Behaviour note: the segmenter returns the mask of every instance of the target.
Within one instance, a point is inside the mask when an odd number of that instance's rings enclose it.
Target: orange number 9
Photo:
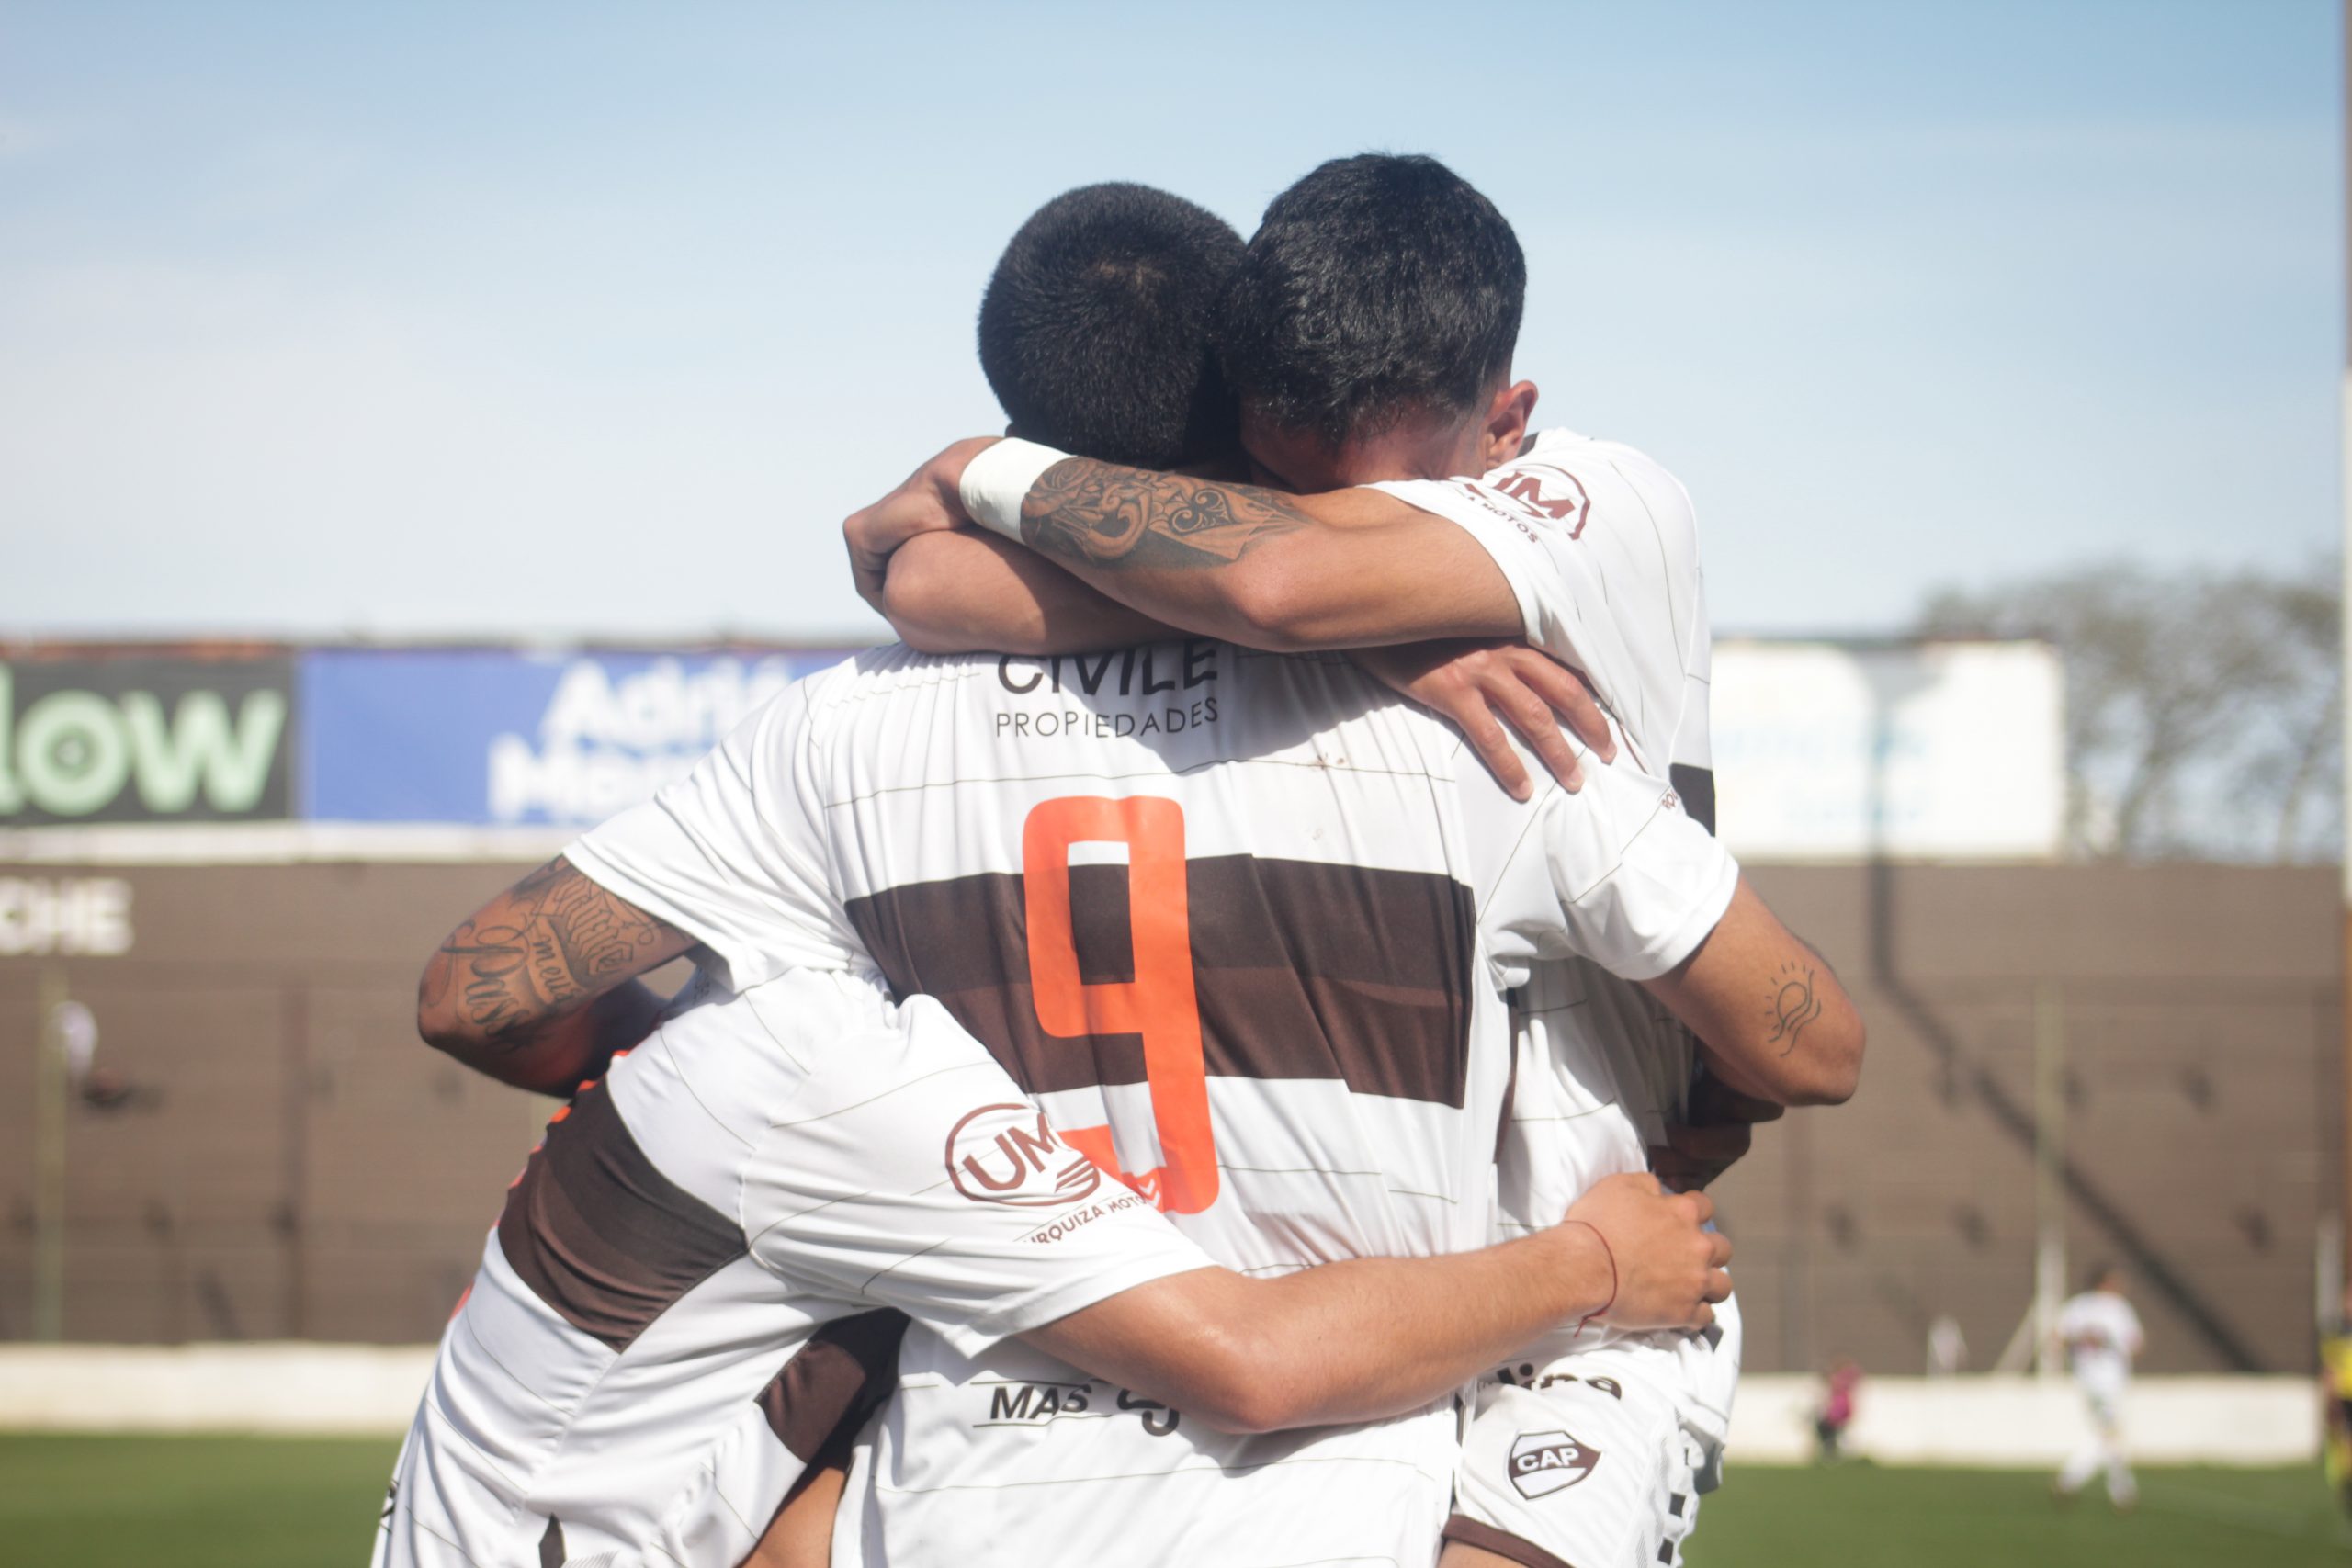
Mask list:
[[[1080,796],[1044,801],[1028,815],[1023,832],[1029,971],[1039,1023],[1049,1035],[1072,1039],[1104,1034],[1140,1034],[1158,1147],[1158,1164],[1137,1173],[1123,1169],[1109,1127],[1069,1128],[1063,1134],[1080,1152],[1168,1212],[1185,1213],[1205,1211],[1218,1197],[1219,1176],[1206,1091],[1204,1055],[1191,952],[1183,818],[1180,803],[1161,798]],[[1081,983],[1071,919],[1069,852],[1079,842],[1114,842],[1126,845],[1134,980],[1097,984]]]

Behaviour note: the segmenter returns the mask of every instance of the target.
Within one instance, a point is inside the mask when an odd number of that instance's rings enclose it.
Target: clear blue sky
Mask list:
[[[1632,441],[1668,461],[1697,496],[1718,625],[1749,631],[1899,626],[1928,589],[2100,558],[2300,570],[2335,544],[2342,317],[2338,11],[2324,0],[1995,5],[1532,5],[1484,13],[1422,4],[1089,6],[13,4],[0,29],[0,632],[870,634],[840,562],[837,521],[947,440],[999,423],[971,355],[971,316],[996,249],[1035,204],[1070,185],[1115,176],[1167,185],[1250,229],[1268,197],[1322,158],[1371,148],[1432,152],[1481,186],[1516,223],[1532,266],[1520,369],[1543,386],[1544,420]]]

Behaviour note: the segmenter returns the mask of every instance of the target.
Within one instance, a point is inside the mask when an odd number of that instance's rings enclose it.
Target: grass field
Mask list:
[[[2095,1496],[2059,1512],[2048,1497],[2045,1477],[2023,1472],[1890,1470],[1855,1463],[1832,1470],[1747,1469],[1707,1503],[1690,1560],[1696,1568],[1962,1568],[1996,1564],[2054,1568],[2155,1568],[2245,1561],[2273,1568],[2352,1562],[2352,1536],[2313,1470],[2177,1470],[2143,1472],[2143,1503],[2137,1514],[2118,1518]],[[0,1563],[8,1568],[311,1568],[364,1562],[395,1445],[388,1441],[0,1437]]]

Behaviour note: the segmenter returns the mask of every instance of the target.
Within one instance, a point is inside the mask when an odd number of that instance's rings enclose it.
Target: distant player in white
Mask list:
[[[1386,390],[1415,415],[1383,423],[1380,396],[1316,357],[1342,306],[1298,281],[1318,277],[1347,292],[1346,261],[1388,246],[1384,266],[1457,276],[1465,269],[1392,254],[1415,236],[1488,230],[1493,251],[1517,255],[1492,208],[1427,161],[1365,158],[1326,166],[1276,201],[1244,267],[1238,337],[1255,353],[1226,360],[1245,405],[1244,435],[1261,469],[1298,491],[1484,469],[1484,479],[1392,482],[1296,502],[1181,479],[1164,483],[1165,538],[1193,537],[1207,506],[1254,515],[1261,530],[1247,549],[1211,564],[1104,545],[1105,523],[1135,517],[1138,481],[1036,455],[1037,485],[987,521],[1033,546],[1141,616],[1276,647],[1340,645],[1407,636],[1518,634],[1588,672],[1637,754],[1670,776],[1688,805],[1713,816],[1706,697],[1710,639],[1689,499],[1668,473],[1632,448],[1555,431],[1521,439],[1534,388],[1509,385],[1507,333],[1477,403],[1436,419],[1405,389]],[[1529,1562],[1654,1562],[1675,1551],[1695,1520],[1699,1479],[1720,1455],[1737,1366],[1736,1316],[1726,1313],[1720,1336],[1604,1344],[1594,1335],[1531,1347],[1487,1386],[1465,1458],[1461,1510],[1449,1532],[1465,1544]],[[1526,991],[1512,1124],[1502,1151],[1505,1223],[1519,1227],[1598,1175],[1645,1168],[1682,1114],[1697,1051],[1689,1032],[1655,1000],[1587,964],[1539,964]],[[969,535],[915,535],[920,564],[889,553],[920,521],[925,475],[853,527],[853,553],[888,560],[886,607],[915,637],[980,626],[1001,637],[1057,619],[1098,636],[1106,610],[1033,575],[1010,582]],[[1792,1047],[1813,1022],[1826,966],[1806,953],[1766,998],[1777,1039]],[[1531,736],[1549,728],[1542,704],[1523,699],[1503,716]],[[1762,1086],[1778,1099],[1842,1099],[1826,1084]],[[936,464],[928,489],[944,494],[967,447]],[[1354,396],[1370,437],[1329,417]],[[1500,728],[1481,713],[1464,726],[1492,751]],[[988,595],[1023,607],[990,623]],[[1266,278],[1272,304],[1250,299],[1253,271]],[[1422,654],[1391,655],[1408,679]],[[1363,363],[1396,362],[1403,355],[1359,353]],[[1414,693],[1443,704],[1444,687]]]
[[[2061,1498],[2072,1498],[2103,1468],[2109,1497],[2117,1508],[2128,1509],[2136,1504],[2137,1489],[2121,1441],[2121,1407],[2130,1385],[2132,1363],[2144,1343],[2141,1323],[2126,1294],[2124,1278],[2119,1269],[2105,1266],[2094,1273],[2089,1287],[2063,1304],[2053,1332],[2085,1402],[2091,1433],[2061,1469],[2053,1486]]]
[[[397,1470],[377,1540],[379,1566],[630,1562],[730,1568],[751,1551],[811,1464],[842,1463],[847,1442],[888,1393],[906,1314],[968,1355],[1018,1334],[1123,1383],[1123,1397],[1182,1406],[1209,1422],[1285,1426],[1396,1414],[1434,1399],[1528,1325],[1608,1309],[1633,1316],[1695,1310],[1704,1270],[1659,1282],[1688,1300],[1610,1302],[1617,1275],[1599,1235],[1646,1260],[1679,1242],[1657,1200],[1622,1187],[1599,1190],[1540,1243],[1442,1258],[1366,1260],[1272,1280],[1235,1276],[1069,1145],[989,1054],[928,998],[894,1007],[869,975],[796,971],[734,995],[698,980],[679,1011],[563,1107],[512,1190],[474,1283],[453,1317]]]

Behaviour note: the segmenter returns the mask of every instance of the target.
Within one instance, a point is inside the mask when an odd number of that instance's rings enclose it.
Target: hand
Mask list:
[[[1627,1330],[1705,1328],[1713,1322],[1713,1303],[1727,1299],[1731,1286],[1725,1269],[1732,1251],[1728,1237],[1702,1228],[1713,1214],[1713,1204],[1703,1193],[1668,1194],[1650,1174],[1626,1174],[1599,1181],[1571,1206],[1566,1218],[1591,1225],[1606,1242],[1616,1270],[1615,1298],[1599,1315],[1611,1325]]]
[[[1356,649],[1350,656],[1369,673],[1395,690],[1453,722],[1512,799],[1525,801],[1532,795],[1529,774],[1504,731],[1506,724],[1531,747],[1566,790],[1577,791],[1583,780],[1577,752],[1561,726],[1607,763],[1617,751],[1606,715],[1581,677],[1548,656],[1521,643],[1453,640]]]
[[[1691,1086],[1682,1120],[1666,1127],[1667,1144],[1650,1148],[1651,1169],[1670,1190],[1688,1192],[1703,1189],[1749,1151],[1753,1125],[1780,1118],[1785,1111],[1781,1105],[1735,1090],[1712,1073],[1702,1073]]]
[[[909,479],[880,501],[850,515],[842,526],[859,595],[879,612],[889,557],[916,534],[971,526],[960,496],[961,478],[971,458],[999,438],[984,437],[956,442],[917,469]]]

